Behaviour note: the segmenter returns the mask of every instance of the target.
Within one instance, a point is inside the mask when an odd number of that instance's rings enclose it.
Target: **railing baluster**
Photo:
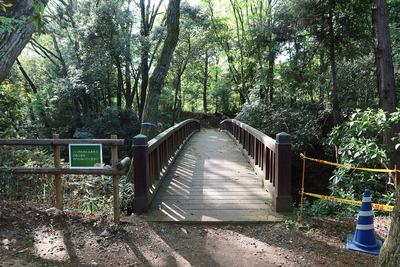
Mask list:
[[[229,119],[221,122],[221,129],[231,134],[241,146],[244,154],[253,166],[254,170],[258,173],[262,180],[262,186],[267,188],[273,199],[273,204],[276,211],[281,212],[292,211],[291,182],[291,142],[290,135],[286,133],[277,134],[275,140],[250,126],[236,120]]]
[[[133,200],[133,212],[148,212],[149,207],[163,180],[178,154],[193,133],[200,129],[200,125],[198,121],[190,119],[173,126],[151,140],[147,142],[147,137],[143,135],[139,135],[134,138],[134,156],[135,160],[134,171],[135,196]],[[135,161],[137,157],[139,161]]]

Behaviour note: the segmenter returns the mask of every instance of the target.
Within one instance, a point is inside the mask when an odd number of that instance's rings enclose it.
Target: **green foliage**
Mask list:
[[[5,32],[12,32],[15,28],[15,24],[19,24],[24,22],[23,21],[11,18],[3,17],[5,16],[0,16],[0,35],[4,33]]]
[[[45,9],[45,5],[41,4],[39,6],[35,4],[33,4],[34,9],[35,9],[34,13],[31,18],[26,22],[30,23],[34,23],[38,30],[39,35],[41,35],[44,23],[45,23],[47,18],[54,18],[53,16],[45,15],[44,16]]]
[[[47,189],[51,187],[51,179],[49,179],[44,175],[19,175],[13,174],[5,170],[0,176],[0,197],[7,199],[28,200],[41,202],[50,200],[55,198],[48,198],[48,194],[45,193],[53,190]],[[19,147],[2,146],[0,149],[0,165],[7,167],[45,167],[50,167],[54,166],[54,162],[51,156],[42,150]]]
[[[24,22],[23,21],[12,18],[8,18],[4,16],[0,16],[0,35],[4,33],[5,32],[10,32],[14,30],[15,28],[15,24],[19,24]],[[2,1],[0,1],[0,11],[6,12],[8,8],[13,6],[13,4],[9,3],[6,4]]]
[[[112,213],[113,207],[113,184],[111,176],[73,175],[63,175],[63,200],[64,206],[81,210],[90,214],[97,211],[108,212]],[[55,190],[53,177],[48,175],[18,175],[3,171],[0,176],[0,198],[16,200],[36,201],[49,204],[54,206],[55,200]],[[4,146],[0,148],[0,165],[5,166],[14,167],[49,168],[54,166],[53,156],[42,150],[17,147]],[[132,184],[126,181],[126,176],[121,176],[119,180],[120,202],[120,208],[127,213],[131,208],[131,201],[134,196],[134,188]],[[68,163],[62,163],[63,166]]]
[[[327,141],[328,146],[336,146],[341,164],[361,168],[386,169],[388,164],[388,152],[383,142],[383,131],[388,130],[392,121],[399,121],[399,112],[387,114],[382,110],[367,109],[366,111],[357,110],[351,115],[348,121],[344,122],[341,126],[333,128]],[[352,200],[361,200],[365,189],[370,189],[373,193],[373,199],[374,203],[387,204],[393,204],[394,187],[392,177],[386,173],[365,171],[339,167],[334,172],[329,187],[332,196]],[[356,211],[353,207],[339,203],[323,200],[317,200],[312,208],[316,214],[344,216]]]
[[[0,9],[4,11],[5,12],[6,12],[6,8],[9,7],[14,6],[10,3],[6,3],[8,4],[3,3],[3,1],[0,1]]]
[[[268,105],[262,102],[262,100],[253,97],[249,102],[245,103],[242,107],[236,118],[241,121],[261,131],[267,135],[275,139],[275,135],[281,132],[285,132],[290,134],[292,138],[292,146],[293,154],[298,154],[312,148],[316,144],[322,139],[323,124],[329,116],[329,110],[312,104],[287,108],[276,105]]]
[[[233,100],[233,92],[231,88],[232,84],[226,80],[225,79],[221,79],[215,84],[214,88],[211,93],[210,98],[213,104],[214,104],[215,112],[221,112],[225,114],[229,114],[236,110],[237,107],[233,104],[236,102],[231,100]]]
[[[319,199],[312,201],[308,199],[304,199],[303,206],[303,210],[302,214],[303,218],[310,218],[321,217],[319,218],[328,217],[352,217],[356,215],[359,210],[359,207],[354,206],[338,202],[328,201],[330,200]],[[294,208],[294,214],[299,217],[300,212],[300,208]],[[358,202],[362,199],[357,199]]]
[[[18,131],[24,114],[25,114],[22,108],[23,102],[28,96],[24,91],[22,85],[17,85],[11,84],[7,82],[3,82],[0,86],[0,113],[2,114],[0,117],[0,138],[14,137]]]
[[[121,139],[125,139],[125,145],[119,149],[122,158],[127,155],[130,155],[131,146],[131,142],[134,136],[140,133],[140,122],[137,116],[129,109],[117,109],[108,107],[92,118],[86,118],[84,122],[83,121],[84,126],[76,129],[73,138],[90,139],[106,139],[115,134]],[[110,160],[108,151],[109,147],[104,147],[103,150],[105,153],[104,161]]]
[[[97,176],[85,175],[81,176],[75,175],[64,175],[64,187],[65,205],[74,208],[81,210],[89,214],[99,211],[112,213],[113,207],[113,182],[111,176]],[[126,181],[126,176],[122,176],[119,178],[120,208],[127,213],[131,208],[131,202],[134,196],[134,185]]]
[[[286,229],[289,230],[292,226],[297,230],[299,230],[302,226],[299,222],[291,220],[287,220],[285,221]]]

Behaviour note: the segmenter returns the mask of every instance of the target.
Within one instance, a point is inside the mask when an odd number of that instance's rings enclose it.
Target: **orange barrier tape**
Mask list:
[[[306,159],[317,162],[325,164],[327,164],[340,167],[355,169],[360,170],[376,172],[397,172],[398,170],[380,169],[365,168],[361,168],[350,166],[345,165],[331,162],[323,160],[315,159],[307,157],[302,153],[300,153],[300,155],[302,159]]]
[[[362,202],[360,201],[351,200],[336,198],[312,193],[300,192],[300,193],[318,198],[339,202],[356,206],[361,206]],[[380,210],[389,211],[393,211],[394,207],[394,206],[385,205],[372,203],[372,208]]]

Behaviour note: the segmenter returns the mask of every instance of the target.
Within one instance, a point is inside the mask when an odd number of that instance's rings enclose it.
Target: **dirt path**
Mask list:
[[[146,222],[144,217],[134,215],[123,219],[125,223],[120,226],[112,226],[110,215],[84,216],[76,211],[66,211],[62,213],[36,203],[14,202],[0,200],[0,266],[62,266],[66,267],[87,266],[242,266],[250,267],[255,266],[373,266],[377,256],[346,250],[345,245],[346,235],[354,232],[356,219],[321,219],[305,220],[303,227],[293,220],[277,223],[245,224],[179,224]],[[389,218],[375,218],[376,234],[384,241],[388,231]]]

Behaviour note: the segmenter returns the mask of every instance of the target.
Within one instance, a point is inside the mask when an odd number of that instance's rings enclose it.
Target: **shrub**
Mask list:
[[[86,120],[83,127],[77,129],[72,137],[76,138],[89,139],[98,138],[103,139],[110,138],[111,135],[116,134],[118,138],[125,139],[124,146],[119,149],[121,159],[130,154],[131,150],[132,140],[134,136],[140,133],[140,122],[137,116],[129,109],[116,109],[108,107],[98,114],[95,118]],[[110,159],[109,147],[104,147],[104,161],[107,163]]]
[[[20,127],[19,122],[21,122],[23,118],[24,113],[22,109],[22,100],[28,96],[24,91],[22,85],[15,85],[5,82],[0,85],[0,114],[1,112],[0,121],[0,138],[14,137],[18,131]]]
[[[381,110],[366,109],[365,111],[357,110],[350,116],[348,120],[338,127],[334,127],[327,140],[329,146],[336,146],[338,156],[341,164],[355,167],[377,169],[386,169],[388,165],[388,152],[383,142],[382,134],[384,130],[389,129],[391,121],[397,121],[399,116],[398,112],[388,114]],[[329,188],[332,196],[341,198],[361,201],[365,189],[370,189],[373,193],[373,201],[377,203],[386,204],[391,204],[393,200],[394,187],[387,172],[374,172],[337,167],[331,179]],[[322,201],[315,204],[320,208],[331,209],[333,213],[339,214],[344,212],[344,209],[350,208],[340,208],[331,202]]]
[[[292,139],[292,150],[294,155],[298,155],[300,153],[313,148],[317,144],[321,142],[322,138],[324,125],[329,115],[329,110],[326,109],[318,105],[310,104],[297,107],[288,107],[288,108],[275,105],[267,105],[259,99],[252,99],[250,103],[244,104],[241,110],[235,118],[261,131],[270,137],[275,138],[275,135],[281,132],[285,132],[290,134]]]

